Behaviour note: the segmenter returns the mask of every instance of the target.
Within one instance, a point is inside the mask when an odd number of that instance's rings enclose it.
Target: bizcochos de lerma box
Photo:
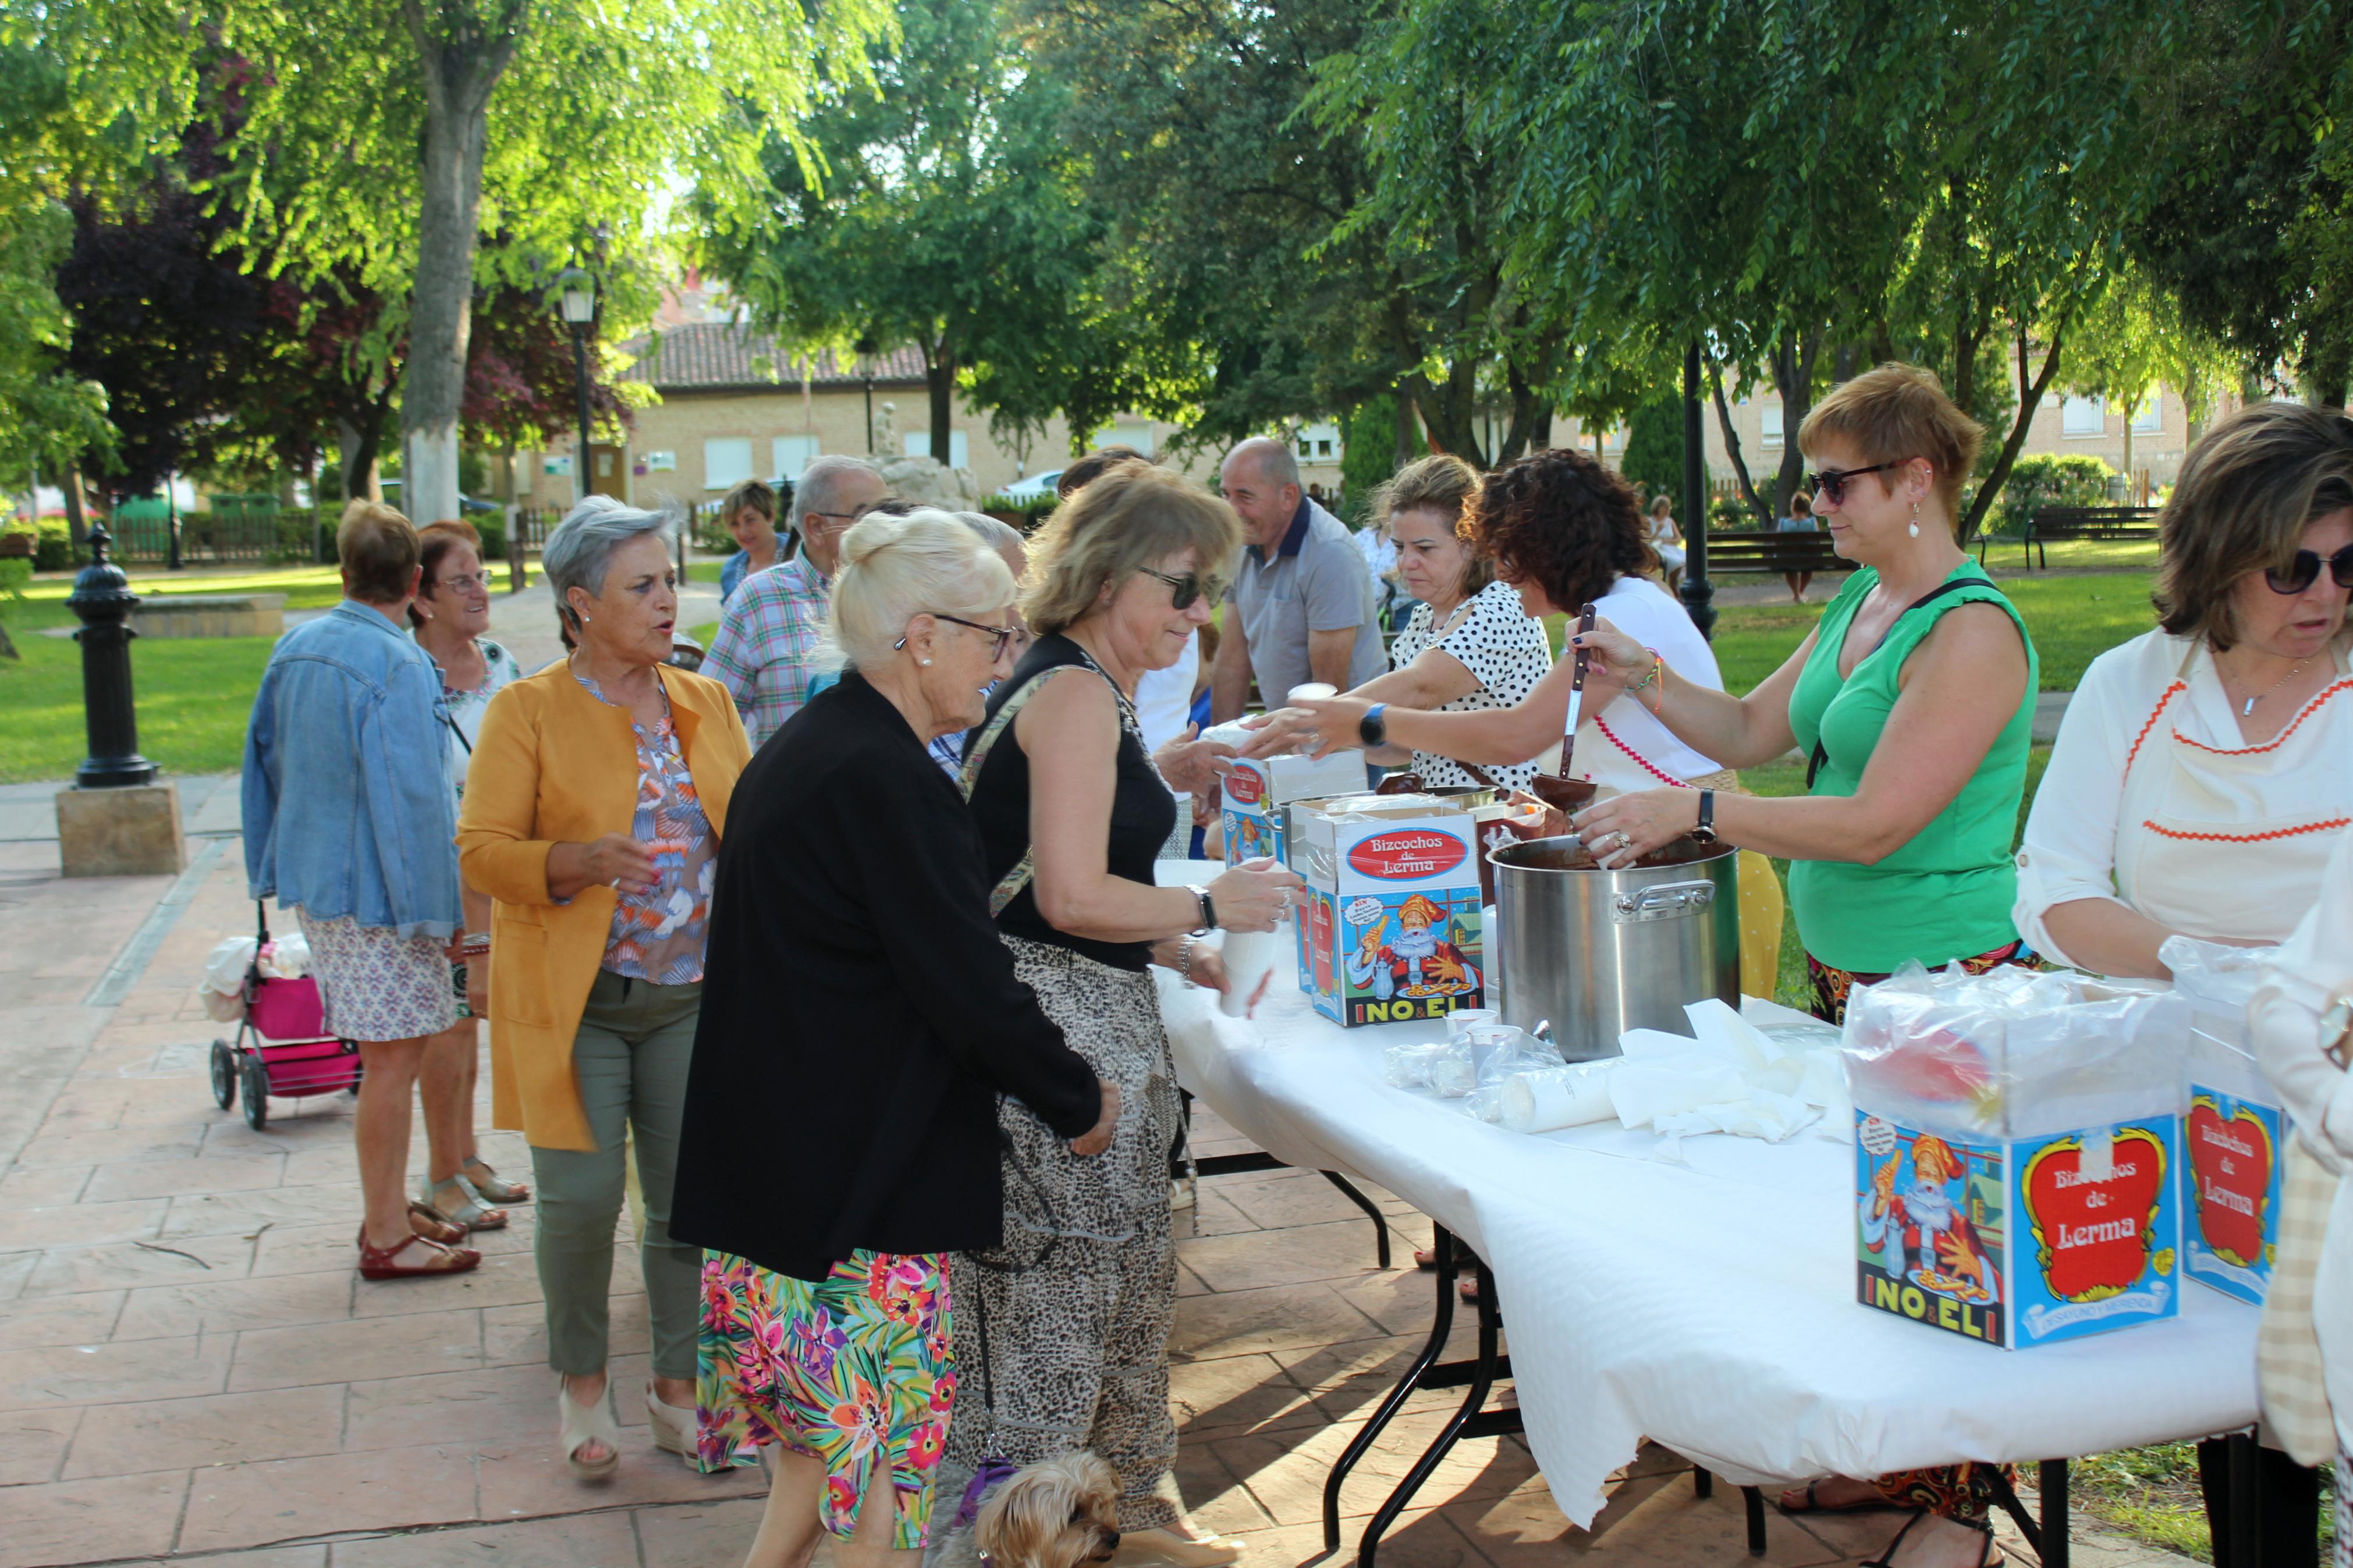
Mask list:
[[[1308,882],[1299,929],[1301,981],[1318,1011],[1345,1026],[1436,1017],[1484,1005],[1482,915],[1471,815],[1464,808],[1433,795],[1345,796],[1293,805],[1290,864]]]

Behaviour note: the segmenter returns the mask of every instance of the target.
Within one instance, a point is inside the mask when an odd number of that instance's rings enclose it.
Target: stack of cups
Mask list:
[[[1226,931],[1221,950],[1229,984],[1220,1000],[1220,1010],[1229,1016],[1245,1016],[1275,961],[1282,943],[1293,940],[1288,906],[1273,930],[1263,931]],[[1278,863],[1270,856],[1243,863],[1246,868],[1260,870],[1273,868]]]

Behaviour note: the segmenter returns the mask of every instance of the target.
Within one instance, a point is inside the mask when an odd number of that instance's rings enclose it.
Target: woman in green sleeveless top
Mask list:
[[[2021,955],[2010,914],[2016,889],[2011,853],[2023,788],[2037,678],[2037,658],[2018,614],[1957,543],[1957,494],[1975,460],[1982,433],[1923,369],[1889,363],[1844,384],[1811,411],[1798,437],[1815,471],[1808,480],[1838,553],[1860,567],[1787,663],[1744,699],[1683,680],[1653,653],[1602,623],[1578,642],[1590,651],[1586,702],[1605,702],[1629,689],[1691,747],[1734,768],[1759,765],[1795,749],[1810,759],[1808,795],[1773,799],[1667,788],[1620,795],[1580,813],[1574,825],[1606,866],[1622,866],[1697,827],[1740,847],[1790,858],[1789,901],[1813,977],[1816,1013],[1839,1022],[1849,990],[1915,960],[1933,968],[1958,959],[1975,972]],[[1788,1494],[1784,1507],[1925,1509],[1882,1558],[1907,1568],[1982,1563],[1992,1550],[1985,1521],[1996,1489],[1993,1468],[1959,1465],[1862,1481],[1839,1478]]]

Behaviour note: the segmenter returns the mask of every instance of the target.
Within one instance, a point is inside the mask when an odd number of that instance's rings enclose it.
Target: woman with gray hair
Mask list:
[[[546,541],[543,565],[576,646],[567,658],[505,688],[489,704],[472,755],[457,837],[466,881],[492,898],[493,1125],[525,1131],[539,1191],[535,1242],[565,1460],[584,1479],[609,1476],[618,1461],[618,1434],[607,1393],[607,1307],[616,1224],[624,1200],[626,1136],[633,1130],[646,1216],[639,1254],[652,1328],[652,1381],[644,1394],[656,1446],[682,1455],[692,1453],[698,1249],[669,1233],[681,1112],[701,1001],[705,938],[721,834],[750,747],[732,700],[716,682],[668,666],[678,603],[663,517],[595,495],[578,504]]]

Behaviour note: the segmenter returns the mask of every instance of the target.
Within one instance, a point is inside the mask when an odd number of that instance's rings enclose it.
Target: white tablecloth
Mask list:
[[[1181,1081],[1240,1131],[1287,1163],[1362,1176],[1398,1194],[1466,1240],[1495,1271],[1526,1436],[1560,1508],[1582,1526],[1604,1505],[1603,1484],[1648,1436],[1742,1485],[1834,1474],[1867,1476],[1945,1462],[2067,1458],[2242,1427],[2255,1419],[2254,1310],[2186,1280],[2179,1320],[2031,1350],[2001,1351],[1869,1310],[1854,1301],[1853,1146],[1805,1132],[1780,1145],[1715,1134],[1683,1141],[1683,1165],[1650,1157],[1659,1139],[1609,1122],[1536,1137],[1512,1133],[1382,1080],[1381,1047],[1440,1037],[1430,1023],[1342,1030],[1309,1009],[1284,960],[1255,1021],[1222,1017],[1211,996],[1156,970]]]

